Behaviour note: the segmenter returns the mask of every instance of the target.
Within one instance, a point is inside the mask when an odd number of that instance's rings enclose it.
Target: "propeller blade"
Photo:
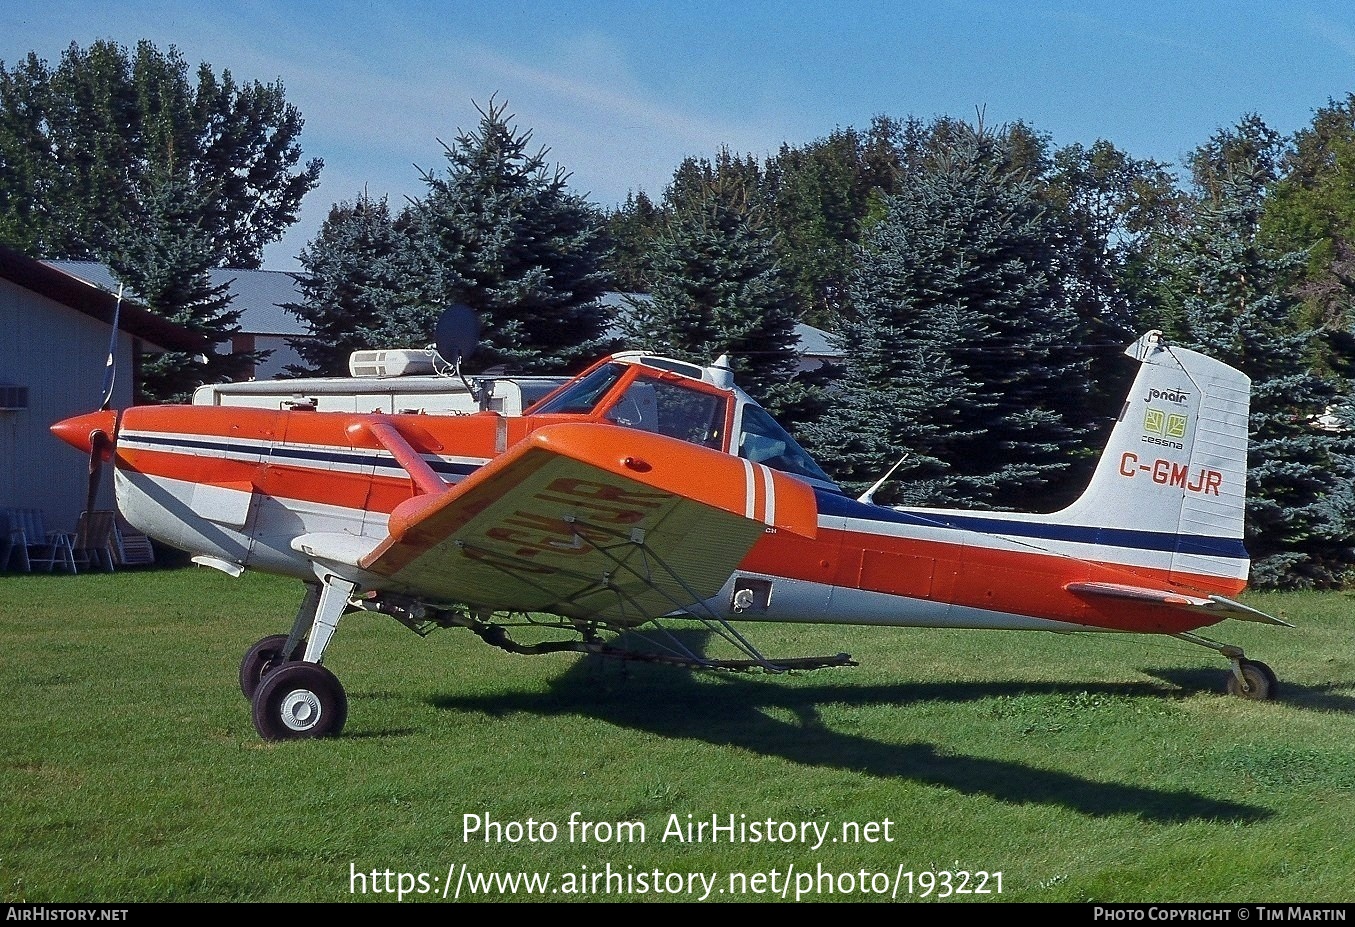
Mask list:
[[[100,411],[105,411],[110,408],[113,394],[116,372],[116,352],[120,311],[123,294],[123,285],[120,284],[117,296],[111,330],[109,349],[106,360],[105,373]]]
[[[89,513],[95,510],[96,500],[101,479],[102,465],[102,455],[98,446],[99,442],[94,441],[89,460],[89,467],[85,513]]]
[[[107,432],[100,430],[90,434],[90,451],[86,506],[84,511],[89,512],[95,511],[103,467],[104,463],[112,458],[114,446],[113,437]]]

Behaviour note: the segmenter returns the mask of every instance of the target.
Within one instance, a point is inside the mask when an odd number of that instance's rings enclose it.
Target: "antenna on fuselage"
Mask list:
[[[461,379],[473,399],[479,402],[482,398],[477,390],[463,374],[461,368],[462,361],[472,355],[478,345],[480,322],[475,312],[468,306],[457,303],[447,307],[439,317],[436,328],[434,350],[441,360],[452,367],[453,374]]]
[[[875,494],[911,454],[906,452],[883,476],[864,493],[856,499],[856,501],[867,504],[874,504],[873,498]]]

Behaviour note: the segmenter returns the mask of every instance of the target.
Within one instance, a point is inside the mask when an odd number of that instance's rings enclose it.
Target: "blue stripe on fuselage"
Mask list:
[[[816,490],[816,497],[820,514],[869,521],[958,530],[966,530],[987,534],[1135,549],[1154,550],[1236,559],[1248,559],[1242,540],[1222,537],[1181,535],[1173,533],[1122,529],[1104,526],[1067,525],[1033,520],[1011,520],[941,511],[902,511],[882,506],[861,503],[840,494]]]
[[[868,521],[955,530],[967,530],[985,534],[1136,549],[1153,550],[1245,560],[1248,556],[1241,539],[1122,529],[1104,526],[1067,525],[1031,520],[1010,520],[960,513],[936,511],[902,511],[883,506],[861,503],[838,492],[814,488],[819,514]],[[261,455],[273,462],[297,461],[334,462],[357,466],[372,465],[378,468],[403,472],[403,468],[392,457],[363,455],[326,450],[312,450],[279,445],[241,445],[227,442],[139,434],[131,437],[138,442],[174,448]],[[436,473],[465,477],[478,469],[480,464],[452,463],[435,458],[428,462]]]
[[[178,449],[192,449],[241,454],[259,454],[270,462],[281,463],[289,460],[345,464],[356,466],[372,466],[404,472],[402,466],[392,457],[354,454],[335,451],[303,449],[284,445],[243,445],[226,442],[134,434],[128,437],[138,442]],[[464,477],[478,469],[480,464],[452,463],[434,457],[429,463],[434,472]]]

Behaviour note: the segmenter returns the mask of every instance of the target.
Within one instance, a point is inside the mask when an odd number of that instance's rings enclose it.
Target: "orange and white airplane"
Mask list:
[[[1243,545],[1249,379],[1231,367],[1148,333],[1125,351],[1142,365],[1089,485],[1074,505],[1049,515],[891,507],[845,494],[773,419],[735,385],[724,362],[705,367],[634,352],[604,359],[515,418],[489,412],[460,416],[371,414],[192,406],[144,406],[91,413],[52,426],[63,440],[114,467],[118,507],[132,526],[232,576],[251,568],[298,578],[309,590],[289,632],[259,640],[241,662],[240,680],[261,737],[279,739],[337,735],[348,714],[344,689],[322,660],[343,614],[355,609],[385,612],[418,632],[459,625],[514,653],[584,652],[707,667],[779,670],[850,664],[848,655],[773,661],[760,655],[734,626],[754,621],[1165,634],[1213,648],[1232,662],[1228,691],[1257,700],[1274,697],[1276,675],[1240,650],[1193,633],[1228,618],[1285,624],[1232,599],[1245,587],[1250,562]],[[674,618],[697,619],[742,650],[740,659],[718,660],[680,649],[629,651],[620,632],[659,626]],[[553,630],[545,641],[520,643],[525,625]]]

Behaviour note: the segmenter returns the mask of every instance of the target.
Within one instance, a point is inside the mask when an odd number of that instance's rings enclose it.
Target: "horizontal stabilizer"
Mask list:
[[[1152,602],[1188,610],[1201,610],[1237,619],[1288,626],[1287,622],[1233,600],[1217,595],[1192,595],[1180,592],[1122,584],[1095,582],[1075,582],[1064,587],[1069,591],[1078,594]]]

